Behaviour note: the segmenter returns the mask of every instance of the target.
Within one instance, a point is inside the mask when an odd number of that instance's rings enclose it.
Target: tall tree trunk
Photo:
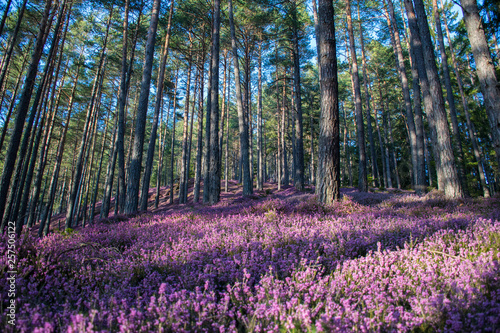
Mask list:
[[[446,16],[443,16],[444,20],[443,19],[449,43],[450,53],[452,61],[454,71],[461,98],[462,104],[466,118],[467,127],[472,145],[474,154],[478,167],[478,175],[484,195],[484,197],[490,197],[490,193],[487,183],[486,185],[485,171],[483,166],[485,163],[480,150],[478,141],[475,132],[474,125],[471,120],[470,115],[468,104],[463,87],[462,80],[459,71],[454,49],[451,42],[451,38],[449,30],[447,23]]]
[[[295,108],[296,112],[295,117],[295,153],[294,165],[295,163],[294,185],[297,190],[302,191],[304,188],[304,159],[303,136],[303,127],[301,93],[300,68],[299,39],[298,35],[299,33],[297,13],[297,0],[293,0],[292,17],[292,55],[294,66],[294,90]]]
[[[211,84],[211,111],[210,142],[209,179],[210,183],[209,190],[209,198],[208,202],[212,205],[216,203],[220,200],[220,169],[219,146],[219,72],[220,18],[220,0],[214,0],[214,20],[212,34],[212,39],[213,51],[211,65],[212,69]]]
[[[412,169],[414,178],[413,186],[417,194],[421,194],[425,192],[425,174],[419,171],[419,165],[421,165],[419,158],[423,158],[423,155],[418,155],[418,147],[417,130],[411,103],[409,87],[404,60],[398,26],[396,21],[394,8],[392,0],[387,0],[388,8],[387,15],[388,13],[388,23],[391,34],[391,39],[394,51],[397,61],[397,66],[399,77],[401,83],[406,114],[406,119],[408,127],[410,143]]]
[[[378,187],[378,182],[377,161],[375,149],[375,142],[373,136],[370,101],[371,97],[369,93],[368,84],[369,86],[369,77],[367,68],[363,32],[362,22],[360,17],[359,2],[357,5],[358,14],[360,41],[362,61],[362,67],[365,96],[367,116],[367,123],[368,137],[370,144],[370,153],[372,162],[371,164],[373,181],[372,184],[373,186]]]
[[[78,211],[76,208],[77,204],[77,200],[80,192],[81,181],[84,164],[84,157],[88,142],[88,133],[91,128],[92,120],[94,116],[95,108],[94,108],[96,96],[104,65],[105,53],[113,9],[111,9],[107,24],[106,33],[101,53],[97,72],[92,91],[90,104],[89,104],[87,112],[78,155],[77,159],[71,187],[69,201],[66,216],[65,229],[72,228],[75,217]],[[76,220],[77,222],[77,215]]]
[[[458,164],[457,165],[458,178],[465,194],[468,195],[468,190],[466,178],[466,168],[465,161],[459,127],[457,116],[457,113],[448,64],[448,57],[446,53],[443,36],[439,11],[437,5],[437,0],[433,0],[433,9],[437,35],[437,39],[439,46],[441,58],[442,74],[445,82],[445,86],[447,94],[447,98],[452,126],[453,136],[453,142],[456,154]]]
[[[135,127],[136,128],[134,136],[133,149],[129,169],[126,194],[126,200],[124,213],[128,214],[135,213],[138,207],[139,185],[141,170],[145,130],[148,101],[150,89],[155,40],[158,23],[158,18],[161,5],[161,0],[155,0],[153,7],[151,20],[145,50],[145,56],[141,86],[141,91],[137,108],[137,115]]]
[[[454,159],[449,130],[444,104],[442,89],[437,69],[427,18],[422,0],[414,0],[415,6],[415,11],[417,15],[416,19],[418,26],[421,39],[425,70],[429,84],[429,88],[432,99],[432,107],[429,111],[431,127],[435,127],[436,136],[436,140],[433,145],[436,152],[435,155],[439,155],[438,171],[438,178],[442,178],[440,182],[444,185],[444,189],[445,195],[449,198],[460,198],[464,196],[463,190],[460,183]],[[408,13],[408,20],[412,21],[416,18]],[[405,4],[409,1],[405,0]]]
[[[6,117],[5,117],[3,125],[2,132],[0,136],[0,152],[2,151],[3,145],[8,128],[8,125],[14,109],[16,102],[17,93],[20,85],[23,78],[24,72],[28,58],[28,54],[26,54],[23,60],[23,62],[20,68],[19,75],[16,81],[16,83],[13,93],[12,91],[12,96]],[[31,45],[31,40],[30,43]]]
[[[498,168],[500,168],[500,84],[497,77],[485,34],[476,0],[461,0],[463,15],[469,39],[472,49],[476,66],[476,73],[477,73],[488,116]],[[497,168],[497,173],[500,171]]]
[[[363,114],[361,98],[361,93],[358,70],[358,66],[355,46],[355,42],[352,21],[350,0],[346,0],[347,27],[349,35],[350,50],[352,65],[352,77],[354,89],[354,95],[356,119],[357,136],[359,157],[358,174],[358,189],[362,192],[368,191],[368,186],[366,164],[366,157],[365,140],[364,129]]]
[[[228,74],[227,97],[227,102],[226,111],[227,109],[226,126],[227,130],[226,131],[226,136],[225,157],[225,191],[227,194],[228,190],[228,173],[229,169],[228,165],[229,145],[229,119],[230,113],[229,115],[230,97],[230,93],[231,81],[230,70]]]
[[[44,12],[41,21],[31,61],[26,75],[25,82],[17,110],[15,123],[11,138],[4,162],[4,167],[0,184],[0,217],[4,215],[5,207],[7,196],[10,186],[11,179],[17,157],[21,136],[23,132],[26,117],[30,103],[40,60],[45,42],[44,36],[47,28],[52,1],[48,0],[46,3]],[[4,231],[5,225],[2,219],[2,225],[0,230]]]
[[[125,176],[125,150],[124,146],[125,134],[125,122],[126,120],[125,109],[127,102],[128,89],[127,84],[127,77],[132,75],[127,72],[128,68],[127,61],[128,37],[128,21],[130,0],[125,0],[125,6],[123,22],[122,58],[121,71],[120,85],[118,97],[118,128],[116,140],[116,146],[118,158],[118,187],[120,190],[121,194],[114,199],[120,202],[118,202],[119,207],[123,210],[125,202],[126,179]],[[114,171],[114,164],[112,168]]]
[[[236,42],[235,29],[233,15],[233,9],[232,0],[229,0],[229,16],[231,35],[231,40],[233,56],[233,61],[235,76],[235,82],[237,105],[239,127],[240,145],[242,159],[243,173],[243,195],[249,195],[253,193],[253,185],[251,181],[249,162],[249,150],[248,127],[245,117],[243,106],[241,90],[239,65]]]
[[[262,41],[259,42],[258,67],[258,95],[257,118],[257,160],[257,190],[262,190],[264,181],[263,168],[263,153],[262,130],[262,108],[263,110],[262,101]]]
[[[19,33],[24,14],[26,8],[27,0],[24,0],[19,12],[15,28],[10,39],[9,46],[5,54],[4,58],[2,62],[0,78],[0,87],[2,87],[5,80],[10,63],[10,59],[14,50],[14,48],[17,43],[17,37]],[[47,21],[43,22],[44,19],[48,20],[49,13],[45,11],[39,29],[39,33],[37,37],[37,43],[35,46],[34,52],[32,57],[35,56],[37,48],[39,41],[41,44],[43,38],[43,44],[45,44],[46,36],[44,38]],[[51,3],[48,3],[49,7],[51,6]],[[47,3],[45,8],[47,11]],[[47,17],[45,17],[45,13],[47,13]],[[25,77],[28,78],[28,76]]]
[[[205,60],[205,44],[202,40],[202,54],[200,62],[198,65],[198,70],[200,74],[200,94],[198,98],[198,112],[197,119],[198,117],[197,134],[197,144],[196,167],[195,178],[193,194],[193,203],[198,203],[199,201],[201,182],[202,163],[203,145],[203,133],[204,99],[204,86],[205,76],[204,72]]]
[[[174,198],[174,159],[175,137],[176,121],[177,117],[176,110],[177,94],[178,74],[178,70],[176,73],[174,86],[173,103],[173,125],[171,143],[170,176],[170,204],[173,204]]]
[[[191,74],[192,68],[191,49],[191,45],[190,47],[188,61],[187,78],[185,104],[184,117],[183,128],[182,151],[179,192],[179,204],[183,204],[187,203],[186,183],[189,170],[187,170],[188,139],[189,119],[190,96]]]
[[[140,210],[145,211],[147,210],[147,206],[149,187],[154,156],[157,132],[159,113],[163,97],[163,90],[165,73],[166,63],[168,56],[168,52],[171,29],[171,24],[173,12],[173,1],[171,2],[166,34],[159,71],[157,83],[157,92],[155,104],[153,123],[149,142],[148,151],[142,185],[142,190]]]
[[[1,20],[0,25],[0,36],[2,35],[5,24],[10,8],[10,7],[12,0],[8,0],[6,5],[5,8],[4,13]]]
[[[338,96],[337,66],[334,15],[334,10],[332,1],[326,0],[319,0],[319,45],[320,54],[318,55],[321,75],[320,87],[321,89],[321,105],[317,179],[316,194],[320,202],[330,204],[340,199],[340,150]]]

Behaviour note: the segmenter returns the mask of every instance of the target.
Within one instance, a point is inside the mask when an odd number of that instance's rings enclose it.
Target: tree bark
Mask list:
[[[320,53],[318,56],[321,75],[320,87],[321,91],[321,103],[319,144],[318,159],[318,167],[316,193],[320,202],[327,204],[340,200],[340,143],[339,120],[338,97],[337,66],[335,33],[334,12],[332,0],[319,0],[318,12],[319,16],[319,47]]]
[[[487,112],[497,161],[497,173],[499,172],[500,164],[500,84],[497,77],[485,34],[476,0],[461,0],[463,15],[476,66],[476,73],[477,73]]]
[[[437,0],[433,0],[433,9],[437,35],[437,39],[439,46],[441,58],[442,74],[445,82],[445,86],[447,94],[447,100],[449,108],[453,134],[452,138],[456,154],[457,162],[457,175],[465,195],[469,195],[468,190],[465,171],[466,169],[465,161],[457,116],[457,113],[448,64],[448,57],[446,53],[443,36],[439,11],[437,5]]]
[[[349,35],[350,50],[352,66],[352,77],[354,89],[354,96],[356,119],[357,136],[359,156],[358,175],[358,189],[362,192],[368,192],[368,186],[366,164],[366,157],[365,140],[364,129],[363,114],[361,98],[361,92],[359,79],[357,58],[356,54],[354,34],[353,30],[351,13],[350,0],[346,0],[346,5],[347,27]]]
[[[444,183],[444,189],[445,195],[449,198],[462,198],[464,193],[460,183],[455,163],[447,119],[445,110],[442,90],[435,59],[434,51],[430,34],[427,17],[425,11],[424,5],[422,0],[414,0],[415,5],[416,19],[422,39],[421,40],[426,72],[433,104],[432,112],[429,109],[431,116],[431,126],[435,127],[437,136],[436,141],[433,146],[436,151],[436,155],[439,155],[439,171],[438,175],[441,179],[440,183]]]
[[[45,8],[40,25],[40,29],[36,40],[29,68],[26,75],[25,82],[17,110],[13,131],[4,163],[4,167],[0,184],[0,217],[4,215],[6,200],[10,185],[12,175],[17,157],[21,136],[23,132],[26,116],[28,111],[40,60],[46,39],[44,38],[49,19],[50,10],[53,2],[49,0],[46,3]],[[2,219],[2,225],[0,230],[4,231],[5,225]]]
[[[406,114],[406,121],[408,126],[412,168],[414,179],[413,186],[417,194],[421,194],[425,192],[425,174],[419,171],[419,158],[423,158],[423,156],[418,154],[417,131],[411,103],[409,86],[406,71],[399,33],[392,0],[387,0],[388,8],[387,12],[388,16],[387,20],[391,34],[391,39],[395,55],[397,62],[397,66],[399,77],[401,83]]]
[[[153,163],[157,132],[159,114],[163,98],[163,92],[166,62],[168,57],[168,53],[170,37],[173,8],[173,0],[170,5],[170,8],[166,34],[159,71],[157,83],[157,92],[155,104],[153,123],[149,142],[148,151],[142,184],[142,190],[140,210],[142,211],[146,211],[147,207],[149,187]]]
[[[124,213],[128,214],[135,213],[138,208],[139,185],[140,179],[142,160],[146,121],[148,101],[150,89],[152,68],[156,33],[158,24],[158,20],[161,4],[161,0],[155,0],[153,7],[151,20],[145,50],[145,56],[139,101],[137,109],[137,115],[135,127],[136,128],[134,136],[133,149],[129,169],[126,194],[126,200]]]
[[[231,40],[233,56],[233,61],[235,76],[235,82],[237,105],[239,127],[240,145],[242,160],[243,184],[243,195],[251,195],[253,192],[253,185],[251,181],[249,162],[249,150],[248,127],[245,117],[243,106],[241,90],[239,65],[236,42],[235,28],[234,24],[232,0],[229,0],[229,16],[231,35]]]

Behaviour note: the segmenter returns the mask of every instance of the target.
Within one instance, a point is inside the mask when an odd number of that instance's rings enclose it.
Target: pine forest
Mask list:
[[[500,2],[496,0],[78,0],[0,0],[0,332],[500,332]]]

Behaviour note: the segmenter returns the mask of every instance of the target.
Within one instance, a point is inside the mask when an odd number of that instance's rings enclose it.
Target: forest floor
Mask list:
[[[228,193],[222,192],[220,202],[212,207],[192,203],[192,197],[186,205],[168,204],[169,189],[161,188],[159,208],[154,209],[155,189],[150,190],[149,211],[133,217],[113,216],[84,228],[79,227],[69,232],[58,231],[58,216],[53,221],[54,232],[41,240],[28,232],[16,242],[17,269],[16,290],[16,327],[8,325],[8,280],[0,279],[1,309],[0,330],[50,332],[99,332],[228,331],[232,332],[355,331],[492,331],[500,330],[500,198],[449,200],[436,191],[421,197],[406,191],[390,190],[361,193],[351,188],[342,189],[343,200],[331,206],[317,204],[311,187],[300,193],[289,185],[278,192],[275,184],[267,184],[263,190],[246,197],[241,197],[241,186],[230,181]],[[0,245],[0,271],[7,276],[7,235],[3,235]]]

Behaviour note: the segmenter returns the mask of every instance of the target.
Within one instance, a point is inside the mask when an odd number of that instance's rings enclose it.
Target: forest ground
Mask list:
[[[0,279],[0,290],[2,297],[0,326],[13,331],[66,332],[259,331],[291,332],[296,331],[455,331],[498,331],[500,325],[500,198],[449,200],[437,191],[419,197],[410,192],[394,190],[361,193],[351,187],[342,189],[343,200],[327,208],[316,202],[312,187],[301,193],[289,185],[278,192],[275,184],[266,184],[265,189],[247,197],[241,197],[241,186],[231,181],[228,193],[221,192],[221,201],[212,207],[192,203],[192,197],[186,205],[168,204],[168,188],[161,188],[159,208],[154,210],[155,189],[150,190],[150,211],[133,217],[113,216],[85,228],[76,228],[69,232],[58,231],[58,216],[52,222],[54,232],[40,241],[30,232],[17,241],[16,327],[7,324],[7,280]],[[7,256],[1,255],[0,271],[7,272]],[[0,244],[0,253],[6,253],[6,234]]]

